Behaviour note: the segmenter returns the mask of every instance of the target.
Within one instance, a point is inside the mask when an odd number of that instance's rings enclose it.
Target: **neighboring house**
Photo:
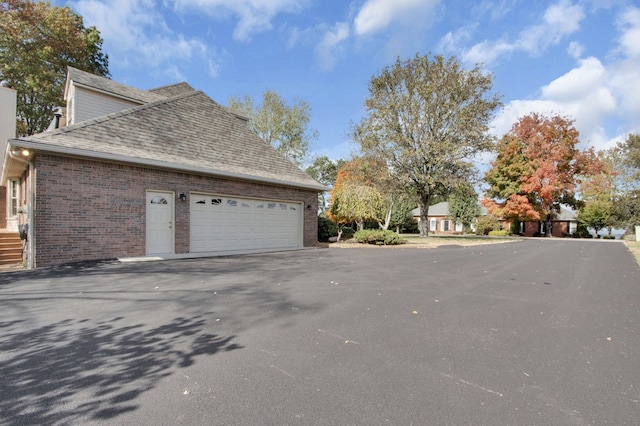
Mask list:
[[[59,120],[66,126],[28,137],[8,140],[1,183],[18,187],[20,195],[16,202],[24,212],[18,214],[19,224],[28,224],[28,264],[33,267],[96,259],[145,256],[167,256],[191,253],[241,253],[303,248],[317,243],[318,192],[326,190],[247,127],[247,118],[222,106],[185,83],[144,91],[69,67],[65,92],[66,117]]]
[[[461,234],[463,231],[463,227],[462,223],[457,223],[450,217],[448,209],[448,202],[441,202],[429,207],[428,214],[429,228],[429,232],[433,234]],[[418,207],[412,211],[412,215],[415,220],[420,221],[420,208]],[[483,207],[483,214],[486,214]]]
[[[429,231],[434,234],[454,234],[463,233],[462,224],[456,223],[449,215],[448,206],[448,202],[440,202],[440,203],[430,206],[428,211]],[[575,212],[564,207],[561,207],[561,211],[552,221],[552,236],[559,237],[576,232],[577,228],[577,216]],[[520,222],[520,235],[530,237],[540,235],[545,235],[545,223],[538,221]],[[420,208],[415,208],[412,213],[414,219],[420,221]],[[500,220],[503,229],[509,229],[510,222],[505,220]],[[485,207],[481,206],[482,215],[487,215],[488,213]]]
[[[555,237],[561,237],[575,233],[578,225],[577,216],[575,212],[562,206],[560,212],[551,220],[551,235]],[[540,221],[529,221],[520,223],[520,235],[529,237],[536,236],[542,236],[546,235],[545,223]]]

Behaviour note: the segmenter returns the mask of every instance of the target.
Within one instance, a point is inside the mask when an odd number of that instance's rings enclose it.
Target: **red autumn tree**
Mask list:
[[[548,236],[551,230],[550,225],[554,215],[559,212],[560,204],[566,204],[576,207],[578,203],[575,196],[581,180],[585,177],[603,171],[602,163],[592,150],[581,151],[577,149],[579,133],[573,125],[573,120],[558,116],[548,117],[534,113],[520,119],[499,142],[497,159],[492,162],[492,169],[487,172],[485,179],[490,186],[482,203],[493,214],[506,219],[537,220],[545,222]]]

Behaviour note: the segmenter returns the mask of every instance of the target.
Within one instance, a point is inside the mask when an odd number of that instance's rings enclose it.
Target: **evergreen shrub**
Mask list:
[[[386,230],[379,230],[367,230],[357,231],[354,235],[354,240],[359,243],[373,244],[378,245],[394,245],[403,244],[404,241],[399,235],[392,231]]]

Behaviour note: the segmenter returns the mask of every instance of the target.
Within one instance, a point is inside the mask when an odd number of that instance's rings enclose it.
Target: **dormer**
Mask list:
[[[68,67],[64,98],[66,102],[66,125],[71,125],[94,118],[138,106],[165,98],[163,95],[138,89],[115,82],[109,79],[70,67]]]

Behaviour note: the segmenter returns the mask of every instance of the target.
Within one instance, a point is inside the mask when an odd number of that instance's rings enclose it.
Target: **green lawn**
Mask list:
[[[467,235],[453,235],[449,236],[439,235],[431,235],[425,238],[423,238],[416,234],[401,234],[402,238],[409,244],[428,245],[432,245],[436,246],[441,245],[476,245],[497,243],[518,240],[518,237],[497,237],[479,236],[471,234]]]
[[[635,256],[639,266],[640,266],[640,242],[632,241],[625,241],[625,244],[634,255]]]

